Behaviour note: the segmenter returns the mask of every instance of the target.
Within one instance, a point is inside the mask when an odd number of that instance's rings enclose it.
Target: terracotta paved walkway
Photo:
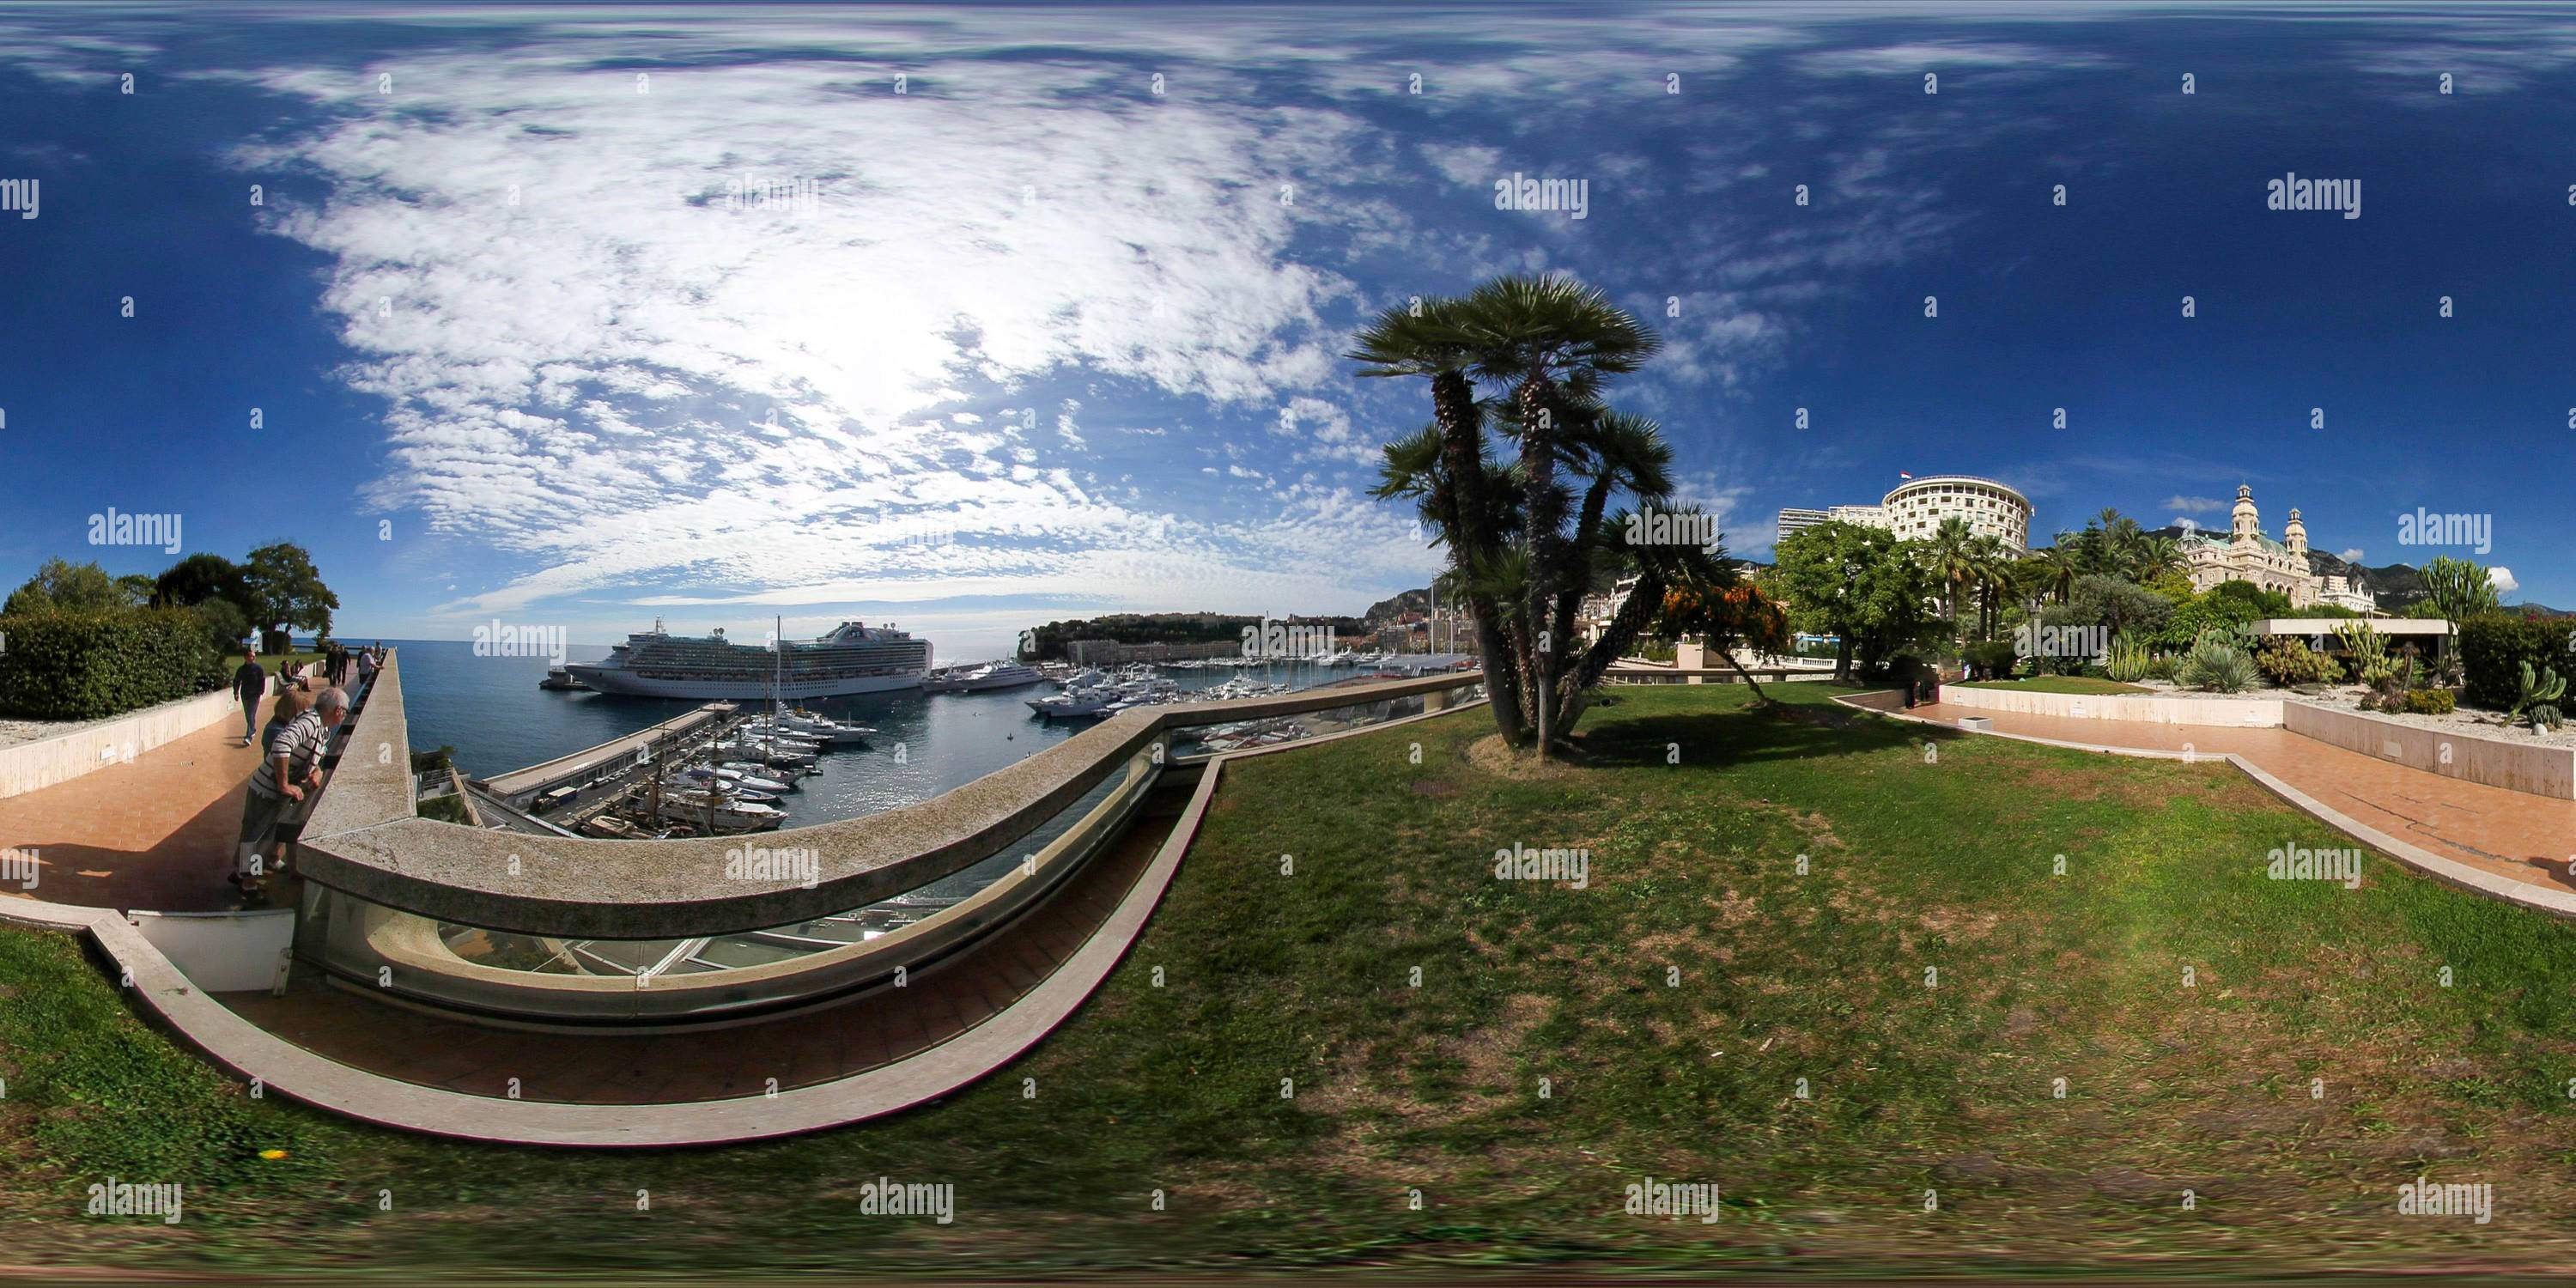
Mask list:
[[[781,1091],[850,1076],[945,1043],[996,1014],[1051,974],[1105,922],[1151,861],[1189,797],[1189,787],[1159,787],[1114,846],[1075,874],[1040,907],[946,963],[915,974],[906,989],[877,991],[819,1011],[711,1031],[658,1035],[571,1034],[503,1029],[439,1018],[327,984],[307,967],[298,966],[285,999],[262,993],[216,993],[223,1005],[280,1037],[330,1059],[391,1078],[473,1095],[504,1096],[509,1078],[519,1078],[524,1100],[636,1105],[759,1095],[772,1077]]]
[[[2038,716],[1937,704],[1906,713],[1953,725],[1962,716],[1989,716],[1996,732],[2107,746],[2237,754],[2337,811],[2436,854],[2517,881],[2563,892],[2576,890],[2566,871],[2576,854],[2576,803],[2467,782],[2393,764],[2280,729],[2180,726],[2094,718]]]
[[[256,750],[239,745],[238,712],[137,757],[43,789],[0,800],[0,847],[35,850],[40,863],[38,887],[22,891],[17,882],[0,883],[0,894],[87,906],[190,912],[226,910],[239,906],[238,892],[225,881],[242,817],[242,798],[258,760]]]

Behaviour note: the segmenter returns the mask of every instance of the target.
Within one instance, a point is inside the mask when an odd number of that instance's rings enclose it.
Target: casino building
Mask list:
[[[2242,580],[2287,596],[2295,609],[2326,603],[2365,613],[2376,610],[2375,594],[2352,586],[2341,576],[2316,576],[2309,566],[2307,537],[2299,509],[2292,509],[2279,542],[2263,535],[2249,486],[2239,486],[2231,515],[2231,531],[2224,541],[2213,535],[2186,534],[2179,543],[2194,591],[2204,591],[2230,580]]]

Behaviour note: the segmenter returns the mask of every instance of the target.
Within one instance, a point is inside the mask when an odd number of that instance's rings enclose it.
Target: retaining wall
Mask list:
[[[2226,727],[2277,727],[2283,724],[2283,701],[2268,699],[2244,699],[2153,694],[2111,695],[2053,693],[2012,689],[1992,689],[1953,684],[1941,687],[1940,701],[1947,705],[2012,713],[2060,717],[2112,719],[2171,725]]]
[[[2556,799],[2576,799],[2576,748],[2517,743],[2418,726],[2363,713],[2341,711],[2294,702],[2287,704],[2288,730],[2335,746],[2435,774]]]
[[[106,765],[120,763],[225,719],[239,719],[239,703],[228,690],[219,690],[173,701],[77,729],[47,739],[0,749],[0,799],[48,787],[86,774]]]

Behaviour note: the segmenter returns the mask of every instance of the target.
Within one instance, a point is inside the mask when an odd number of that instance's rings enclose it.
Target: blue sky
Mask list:
[[[1372,311],[1506,271],[1570,271],[1650,317],[1670,351],[1620,394],[1676,442],[1685,495],[1726,514],[1733,551],[1765,558],[1778,507],[1873,501],[1904,471],[1987,474],[2030,493],[2044,534],[2103,508],[2222,526],[2236,485],[2252,484],[2271,531],[2298,505],[2316,546],[2380,564],[2464,553],[2510,569],[2516,597],[2569,606],[2576,285],[2576,10],[2053,6],[1212,9],[453,8],[264,6],[0,8],[0,178],[40,181],[38,218],[0,214],[0,574],[13,581],[54,553],[152,572],[167,554],[85,543],[100,511],[182,515],[187,547],[231,554],[283,537],[312,548],[355,636],[460,637],[495,617],[609,641],[659,615],[686,627],[893,618],[959,656],[992,651],[1031,622],[1109,610],[1354,611],[1434,569],[1404,509],[1368,500],[1377,444],[1425,419],[1419,383],[1356,380],[1338,354]],[[2398,516],[2417,510],[2493,515],[2492,552],[2400,546]],[[2265,209],[2265,182],[2289,174],[2360,181],[2362,215]],[[1583,179],[1585,213],[1495,209],[1497,178]]]

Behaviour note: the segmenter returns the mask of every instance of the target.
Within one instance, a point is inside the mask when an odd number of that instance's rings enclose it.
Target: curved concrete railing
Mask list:
[[[581,1147],[669,1147],[734,1143],[803,1133],[865,1121],[950,1095],[1006,1066],[1059,1026],[1096,990],[1139,938],[1203,820],[1224,767],[1234,759],[1304,750],[1445,713],[1427,697],[1425,713],[1346,733],[1212,756],[1185,811],[1142,875],[1107,919],[1063,965],[991,1019],[915,1056],[834,1081],[742,1098],[655,1105],[562,1103],[481,1096],[413,1084],[339,1064],[261,1029],[193,986],[126,918],[111,910],[0,899],[0,919],[85,932],[115,971],[129,977],[137,1000],[214,1064],[288,1098],[382,1126],[489,1142]],[[1350,705],[1349,689],[1340,698],[1305,710]]]
[[[697,973],[657,975],[645,982],[628,976],[544,973],[483,965],[456,954],[429,918],[379,907],[366,909],[356,934],[363,951],[329,964],[336,973],[373,976],[377,964],[393,969],[385,979],[407,997],[484,1014],[560,1027],[607,1023],[626,1029],[675,1019],[704,1023],[789,1003],[799,1008],[844,998],[892,979],[898,970],[918,971],[961,949],[1035,905],[1093,856],[1099,844],[1118,831],[1143,801],[1157,774],[1149,756],[1131,758],[1124,780],[1071,828],[974,894],[927,917],[878,936],[776,962]]]
[[[766,847],[812,849],[818,861],[818,880],[747,880],[727,875],[728,852],[741,848],[739,837],[627,841],[501,833],[415,817],[398,663],[389,662],[349,735],[340,765],[318,799],[297,846],[301,877],[308,883],[432,919],[523,934],[612,939],[683,938],[772,928],[839,913],[922,887],[992,857],[1040,826],[1178,727],[1294,715],[1417,695],[1429,705],[1482,677],[1468,672],[1238,701],[1152,707],[1115,715],[1092,729],[932,800],[870,816],[765,834]]]

